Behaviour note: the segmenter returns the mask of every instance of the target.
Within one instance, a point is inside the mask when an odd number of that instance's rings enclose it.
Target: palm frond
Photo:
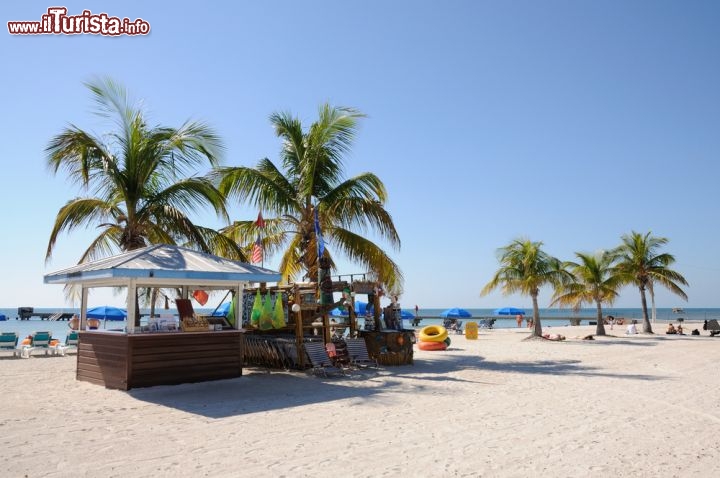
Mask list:
[[[377,274],[379,279],[387,289],[394,289],[401,288],[404,280],[403,275],[398,265],[379,247],[371,241],[360,235],[344,229],[338,228],[333,230],[333,245],[351,260],[357,262]]]
[[[109,220],[116,223],[116,219],[125,213],[115,205],[99,199],[93,198],[77,198],[70,201],[60,208],[56,217],[50,236],[46,253],[46,262],[50,259],[59,234],[64,231],[71,231],[77,228],[93,225],[96,222],[101,221],[105,222]]]
[[[221,178],[218,187],[219,191],[228,198],[236,197],[242,202],[249,202],[264,211],[269,211],[276,214],[284,214],[297,210],[295,191],[289,183],[268,159],[261,161],[257,168],[237,167],[222,168],[217,170],[216,175]]]

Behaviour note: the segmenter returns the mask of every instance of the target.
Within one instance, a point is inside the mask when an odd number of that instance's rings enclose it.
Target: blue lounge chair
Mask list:
[[[32,333],[30,337],[30,344],[22,346],[21,353],[21,357],[29,358],[30,356],[35,350],[44,351],[47,356],[51,350],[50,345],[51,337],[51,333],[46,331]]]
[[[17,333],[13,332],[7,332],[0,334],[0,351],[13,351],[13,357],[17,357],[20,356],[20,349],[17,348],[18,341],[19,339]]]
[[[70,331],[66,337],[65,343],[57,345],[51,348],[57,354],[63,356],[69,351],[73,350],[77,351],[79,340],[79,335],[77,331]]]

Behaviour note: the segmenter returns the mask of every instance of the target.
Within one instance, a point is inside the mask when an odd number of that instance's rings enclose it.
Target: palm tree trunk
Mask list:
[[[537,293],[532,294],[533,307],[533,329],[530,337],[542,337],[542,328],[540,320],[539,310],[537,298]]]
[[[653,333],[651,325],[649,320],[648,313],[646,296],[645,289],[644,285],[639,287],[640,291],[642,308],[643,316],[643,333],[648,333],[652,334]]]
[[[649,282],[648,284],[648,288],[650,293],[651,303],[651,323],[655,324],[656,320],[656,310],[655,299],[653,283]]]
[[[596,335],[603,336],[607,335],[605,330],[603,318],[601,302],[600,301],[596,301],[597,318]]]

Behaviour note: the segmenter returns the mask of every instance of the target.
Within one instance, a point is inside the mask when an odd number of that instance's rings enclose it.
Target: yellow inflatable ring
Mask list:
[[[419,340],[426,342],[443,342],[448,336],[448,332],[446,328],[442,326],[436,325],[431,325],[422,328],[419,334]]]

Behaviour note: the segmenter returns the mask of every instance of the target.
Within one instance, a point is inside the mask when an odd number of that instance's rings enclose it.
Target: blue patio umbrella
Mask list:
[[[365,302],[359,301],[355,301],[355,311],[356,315],[361,315],[371,314],[373,310],[372,305]],[[336,308],[330,311],[330,315],[337,317],[344,316],[348,316],[348,312],[346,308]]]
[[[444,311],[440,314],[440,317],[445,318],[462,318],[473,317],[470,313],[464,309],[458,308],[452,308]]]
[[[412,319],[416,318],[414,314],[409,311],[405,310],[401,310],[401,319]]]
[[[405,310],[401,310],[401,318],[404,319],[414,319],[415,317],[415,316],[412,312]]]
[[[87,308],[86,315],[87,318],[107,320],[116,321],[120,321],[124,320],[127,316],[126,310],[111,306],[100,306],[88,309]]]
[[[494,314],[497,315],[525,315],[526,312],[522,309],[517,308],[513,307],[502,307],[504,308],[499,308],[494,310]]]

